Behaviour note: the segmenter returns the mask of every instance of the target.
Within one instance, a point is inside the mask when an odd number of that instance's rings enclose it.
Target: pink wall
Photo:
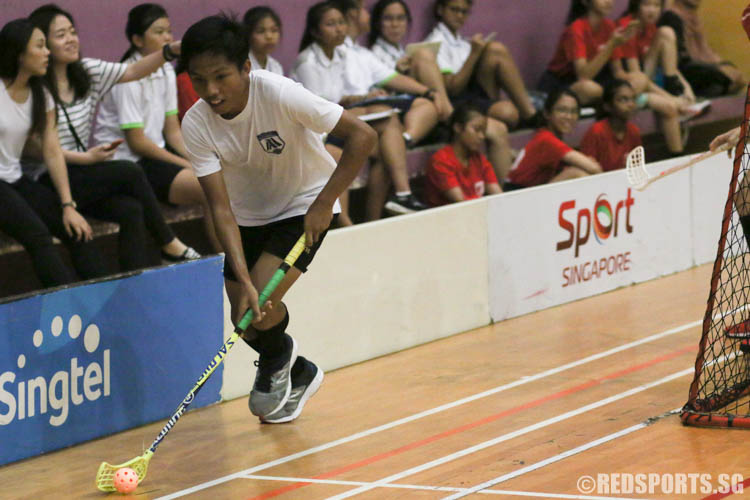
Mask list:
[[[528,84],[533,87],[551,56],[562,28],[569,4],[567,0],[475,0],[472,14],[464,30],[464,34],[497,32],[496,39],[506,44],[514,55]],[[272,5],[280,14],[284,27],[284,36],[276,55],[287,71],[294,60],[304,24],[306,10],[316,0],[269,0],[263,1],[213,0],[157,0],[169,12],[175,36],[179,38],[191,24],[201,18],[225,10],[233,11],[241,15],[250,7],[263,4]],[[124,31],[128,11],[134,6],[144,2],[137,0],[58,0],[57,4],[73,14],[80,33],[84,55],[117,61],[127,46]],[[414,21],[409,37],[410,41],[418,41],[430,30],[433,23],[431,11],[433,0],[405,0],[412,11]],[[14,18],[26,16],[36,7],[47,2],[23,0],[2,0],[3,6],[0,22],[4,23]],[[625,7],[627,0],[616,0],[614,12],[618,15]],[[365,0],[369,6],[377,0]]]

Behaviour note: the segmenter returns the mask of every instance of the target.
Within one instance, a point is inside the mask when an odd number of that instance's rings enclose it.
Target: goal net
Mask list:
[[[746,141],[750,106],[746,102],[739,142],[735,150],[733,171],[725,207],[716,259],[713,268],[709,295],[695,367],[694,378],[690,387],[689,398],[681,413],[682,422],[687,425],[750,428],[750,174],[750,141]],[[747,93],[750,98],[750,86]]]

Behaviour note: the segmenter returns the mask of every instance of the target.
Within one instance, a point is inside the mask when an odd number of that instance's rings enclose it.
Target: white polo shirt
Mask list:
[[[141,128],[148,139],[162,149],[166,146],[163,133],[166,116],[178,114],[176,76],[173,68],[170,63],[166,63],[156,71],[138,80],[115,85],[109,93],[104,96],[97,115],[97,125],[94,137],[96,144],[105,144],[118,139],[125,139],[125,131],[129,129]],[[137,161],[141,158],[129,148],[126,141],[115,150],[114,159]],[[143,57],[137,52],[125,62],[130,65]]]
[[[32,126],[32,118],[33,96],[30,91],[28,99],[24,103],[20,104],[13,100],[8,92],[4,82],[0,78],[0,180],[10,183],[14,183],[22,177],[21,156]],[[48,113],[55,105],[51,95],[45,90],[45,109]]]
[[[471,43],[460,35],[456,36],[450,30],[444,23],[440,21],[424,41],[427,42],[433,42],[440,41],[441,43],[437,58],[437,62],[438,66],[443,73],[458,73],[467,59],[471,51]]]
[[[370,49],[375,56],[383,63],[390,68],[395,68],[398,61],[399,60],[406,55],[405,48],[401,45],[395,46],[385,40],[379,36]]]
[[[385,84],[398,73],[393,68],[387,66],[366,48],[353,44],[348,37],[346,42],[335,49],[332,60],[328,58],[322,49],[317,43],[313,43],[299,54],[291,74],[294,79],[300,82],[310,91],[333,102],[340,102],[344,96],[359,95],[367,94],[372,86]]]
[[[330,133],[339,121],[344,110],[341,106],[317,96],[291,80],[264,70],[250,72],[248,103],[240,114],[228,120],[213,112],[208,104],[201,99],[183,116],[182,129],[188,155],[196,175],[200,178],[222,170],[233,212],[240,226],[259,226],[305,213],[328,181],[336,166],[335,162],[325,149],[320,137],[324,133]],[[341,212],[337,201],[333,212]]]
[[[260,70],[266,70],[283,76],[284,72],[281,63],[269,55],[267,57],[267,62],[265,67],[262,66],[255,57],[251,50],[248,56],[251,63],[251,71]]]

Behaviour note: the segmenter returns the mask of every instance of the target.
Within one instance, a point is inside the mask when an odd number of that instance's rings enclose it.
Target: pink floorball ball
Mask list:
[[[130,468],[125,467],[117,470],[115,473],[113,482],[117,491],[121,493],[131,493],[138,487],[138,477],[135,471]]]

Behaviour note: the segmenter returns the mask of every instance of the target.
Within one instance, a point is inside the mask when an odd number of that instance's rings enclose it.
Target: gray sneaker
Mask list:
[[[262,418],[272,414],[283,408],[289,397],[292,385],[290,371],[297,357],[297,344],[293,337],[284,334],[288,339],[288,347],[281,359],[266,359],[262,357],[254,363],[258,367],[254,384],[250,393],[249,408],[252,414]]]
[[[265,417],[261,417],[261,421],[265,423],[284,423],[289,422],[297,418],[300,414],[308,399],[316,393],[322,383],[324,376],[323,370],[313,363],[303,357],[297,358],[306,364],[302,373],[292,379],[292,389],[286,404],[278,411]]]

